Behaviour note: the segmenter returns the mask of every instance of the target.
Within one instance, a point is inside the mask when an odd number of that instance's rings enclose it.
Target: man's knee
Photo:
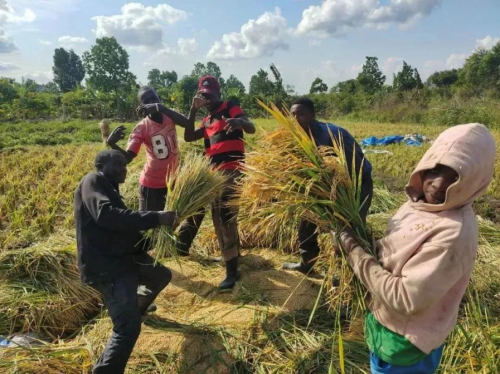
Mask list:
[[[136,344],[135,342],[139,336],[141,331],[141,316],[138,305],[135,303],[129,303],[123,307],[123,309],[120,314],[116,316],[112,316],[113,326],[113,330],[115,334],[122,339],[128,342]]]
[[[169,269],[164,266],[160,264],[157,264],[155,269],[156,277],[155,275],[156,280],[155,280],[160,290],[164,289],[170,282],[172,278],[172,273]]]

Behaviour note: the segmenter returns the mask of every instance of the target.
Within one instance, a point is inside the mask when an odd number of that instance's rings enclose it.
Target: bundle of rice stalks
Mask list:
[[[88,372],[92,365],[91,353],[84,347],[77,346],[53,345],[49,344],[33,348],[21,347],[17,347],[0,349],[0,373],[45,374],[79,374]]]
[[[339,232],[347,227],[351,227],[363,247],[370,249],[372,244],[365,225],[359,213],[365,201],[361,201],[361,176],[354,171],[349,174],[349,163],[345,156],[342,141],[338,141],[332,136],[333,147],[317,147],[311,138],[286,111],[283,115],[274,104],[271,108],[261,104],[264,108],[270,112],[281,127],[279,131],[270,133],[256,149],[248,155],[245,172],[246,179],[239,194],[239,203],[248,207],[242,219],[255,222],[255,234],[265,236],[267,230],[275,232],[288,223],[304,218],[318,226],[319,230],[328,232],[332,230]],[[363,286],[354,276],[344,259],[339,259],[330,253],[325,255],[323,260],[328,263],[330,281],[340,266],[343,279],[339,290],[332,290],[330,300],[332,307],[337,308],[340,304],[354,304],[365,310],[364,297],[366,292]],[[273,156],[269,158],[269,149],[273,149]],[[352,164],[354,165],[355,153]]]
[[[222,191],[227,178],[220,172],[214,169],[205,157],[192,152],[188,152],[182,163],[167,185],[168,190],[167,201],[165,210],[177,212],[179,223],[195,215],[208,206]],[[155,251],[155,259],[158,260],[168,257],[177,257],[176,244],[177,239],[171,227],[161,226],[150,233]]]
[[[101,137],[104,144],[106,144],[108,138],[110,134],[110,126],[108,121],[103,119],[100,123],[99,126],[101,133]]]
[[[98,292],[93,289],[82,284],[77,267],[74,249],[70,247],[50,248],[43,243],[33,247],[16,250],[7,250],[0,252],[0,334],[10,335],[15,332],[32,332],[55,339],[64,334],[70,334],[76,331],[99,310],[98,304],[100,300]]]

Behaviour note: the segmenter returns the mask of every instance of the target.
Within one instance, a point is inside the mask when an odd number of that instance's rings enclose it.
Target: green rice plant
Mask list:
[[[170,211],[176,211],[179,222],[186,220],[200,212],[200,210],[205,209],[221,193],[226,182],[226,177],[219,171],[214,169],[206,157],[190,152],[184,158],[182,163],[167,184],[168,192],[165,210]],[[158,260],[168,257],[177,257],[176,244],[177,240],[171,227],[162,226],[150,232],[155,250],[155,259]]]
[[[0,349],[0,373],[39,374],[80,374],[89,372],[92,365],[92,361],[90,353],[85,347],[73,345],[57,344],[42,344],[44,345],[33,347],[24,347],[20,346],[8,348]]]

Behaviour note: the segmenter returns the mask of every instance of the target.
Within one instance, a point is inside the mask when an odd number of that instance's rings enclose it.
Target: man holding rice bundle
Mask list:
[[[472,205],[473,201],[483,194],[493,179],[496,148],[494,139],[487,127],[476,123],[449,128],[438,137],[420,161],[405,187],[408,200],[389,221],[386,236],[376,243],[376,257],[360,245],[351,231],[346,231],[340,234],[341,247],[345,252],[348,263],[372,296],[372,300],[365,321],[365,338],[370,351],[371,373],[415,373],[432,374],[437,370],[443,353],[443,344],[456,325],[461,302],[472,274],[478,247],[478,224]]]
[[[255,134],[255,126],[244,114],[241,108],[233,102],[221,100],[220,84],[214,76],[203,76],[199,80],[197,97],[204,100],[211,115],[204,118],[199,128],[195,129],[194,122],[190,122],[185,128],[185,141],[189,142],[204,139],[206,154],[212,165],[222,172],[227,178],[227,183],[219,198],[212,204],[212,217],[223,259],[226,265],[226,278],[219,284],[218,289],[232,289],[239,277],[238,266],[239,248],[240,244],[236,217],[238,212],[227,204],[233,195],[235,183],[241,175],[240,171],[244,158],[244,133]],[[185,222],[179,230],[179,241],[178,254],[187,256],[192,243],[205,216],[205,211]],[[193,109],[189,119],[194,118],[193,110],[197,110],[197,106],[193,104]]]
[[[373,193],[373,184],[371,174],[372,167],[368,160],[364,158],[364,155],[359,145],[348,131],[336,125],[327,123],[320,122],[316,120],[314,104],[309,98],[299,98],[293,104],[290,111],[304,131],[311,136],[317,146],[324,146],[333,147],[333,138],[338,142],[342,143],[349,169],[349,174],[361,175],[361,200],[363,203],[360,214],[365,221],[370,207]],[[318,237],[317,226],[313,223],[302,219],[299,224],[299,249],[301,257],[301,261],[297,263],[286,262],[282,265],[283,269],[299,271],[305,274],[309,273],[316,262],[320,252],[320,248],[318,242]],[[354,156],[354,171],[352,165],[353,156]]]
[[[78,264],[82,281],[100,292],[113,323],[113,334],[97,363],[93,373],[122,374],[141,330],[141,318],[159,293],[169,284],[172,276],[170,271],[160,263],[154,264],[154,259],[147,254],[149,248],[141,232],[162,225],[175,226],[176,212],[138,212],[127,209],[119,193],[119,184],[124,182],[127,174],[126,160],[122,153],[116,150],[106,150],[100,152],[95,159],[96,172],[89,173],[82,180],[74,194],[74,209],[78,255]],[[145,284],[149,292],[144,295],[137,295],[138,284]]]

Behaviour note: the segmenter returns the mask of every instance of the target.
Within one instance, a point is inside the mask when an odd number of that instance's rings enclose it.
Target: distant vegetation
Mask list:
[[[139,82],[134,74],[129,71],[129,55],[114,38],[99,38],[91,48],[80,57],[74,51],[57,48],[54,53],[54,81],[41,85],[30,79],[17,82],[8,78],[0,78],[0,121],[12,121],[62,119],[93,119],[110,118],[124,121],[136,119],[136,92],[139,85],[147,84],[156,88],[165,104],[184,113],[188,112],[191,100],[197,89],[197,81],[200,76],[210,74],[219,79],[224,97],[238,101],[250,116],[259,117],[264,115],[255,100],[289,104],[297,94],[293,86],[287,85],[274,63],[268,69],[260,69],[251,78],[248,92],[240,80],[235,76],[224,77],[219,66],[213,62],[194,64],[191,74],[181,77],[174,71],[162,71],[156,68],[149,71],[147,82]],[[480,122],[492,127],[500,127],[500,43],[489,50],[478,49],[469,57],[462,68],[435,72],[424,83],[417,68],[404,61],[402,70],[393,75],[393,85],[386,85],[387,79],[379,69],[377,57],[368,56],[357,78],[341,82],[331,86],[318,77],[312,82],[308,96],[315,101],[319,113],[322,117],[333,118],[347,117],[356,120],[452,125],[457,123]]]

